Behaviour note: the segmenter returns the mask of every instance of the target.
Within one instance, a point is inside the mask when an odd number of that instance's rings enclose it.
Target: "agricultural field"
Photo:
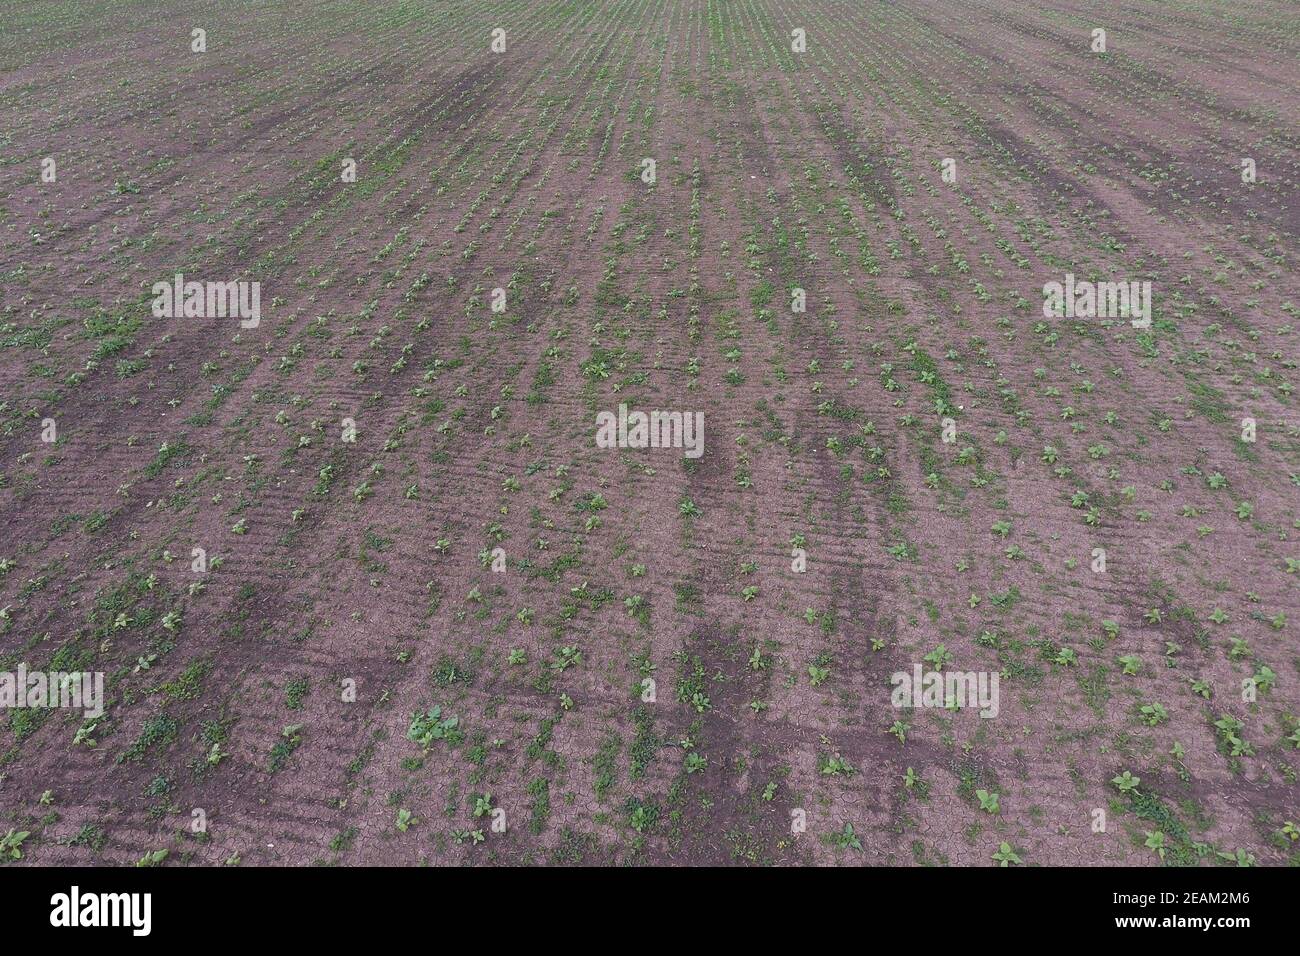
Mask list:
[[[1276,866],[1300,864],[1300,287],[1294,269],[1300,223],[1300,8],[1287,0],[604,0],[423,0],[231,2],[37,0],[5,7],[0,65],[0,865],[415,865]]]

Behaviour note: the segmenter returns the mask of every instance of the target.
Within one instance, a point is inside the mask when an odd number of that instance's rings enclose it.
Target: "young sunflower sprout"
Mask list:
[[[427,0],[103,3],[33,0],[0,13],[0,872],[35,880],[11,906],[15,923],[161,938],[247,904],[281,925],[286,907],[326,901],[331,919],[392,904],[357,871],[372,867],[916,867],[956,912],[983,919],[1023,891],[1059,933],[1133,925],[1214,930],[1283,922],[1282,895],[1238,871],[1300,866],[1300,4],[1278,1],[938,0]],[[322,884],[235,885],[237,866],[251,873],[313,867]],[[1048,874],[1013,887],[960,872],[986,867]],[[1061,887],[1064,869],[1096,886]]]

